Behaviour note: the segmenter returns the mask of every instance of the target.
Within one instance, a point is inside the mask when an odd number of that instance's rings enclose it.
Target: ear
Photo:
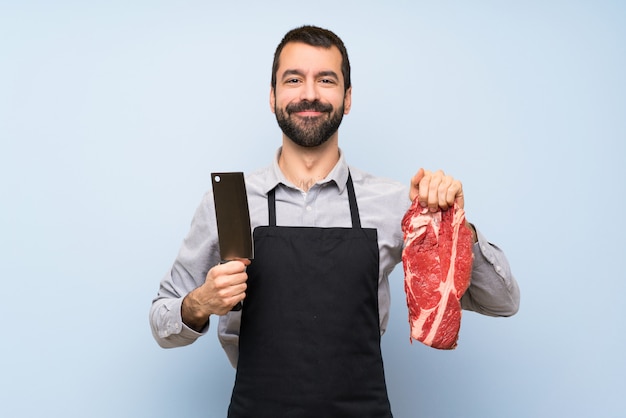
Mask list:
[[[351,99],[352,87],[350,87],[346,90],[344,98],[344,115],[345,115],[349,114],[351,107]]]
[[[275,113],[275,90],[272,86],[270,89],[270,98],[269,102],[270,106],[270,109],[272,113]]]

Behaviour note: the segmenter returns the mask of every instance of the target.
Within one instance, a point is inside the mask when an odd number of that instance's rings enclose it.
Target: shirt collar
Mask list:
[[[346,162],[342,151],[339,148],[339,159],[337,163],[326,177],[326,178],[317,183],[321,184],[334,182],[338,189],[339,193],[343,193],[345,188],[349,172],[349,168]],[[267,193],[278,185],[281,184],[291,188],[295,187],[292,183],[288,181],[279,166],[278,161],[282,150],[281,146],[276,152],[269,175],[266,182],[265,193]]]

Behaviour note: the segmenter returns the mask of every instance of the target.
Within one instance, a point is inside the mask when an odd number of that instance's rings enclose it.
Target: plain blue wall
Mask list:
[[[340,130],[340,143],[350,163],[373,173],[407,182],[419,166],[444,169],[465,183],[467,216],[507,253],[523,294],[520,314],[505,320],[465,313],[458,349],[444,353],[410,342],[400,268],[392,274],[393,306],[390,328],[382,340],[390,395],[396,417],[624,417],[625,340],[624,203],[626,121],[626,6],[620,1],[349,1],[287,2],[133,1],[24,1],[0,1],[0,260],[2,265],[0,415],[8,417],[224,417],[234,376],[213,331],[190,347],[161,350],[150,336],[147,314],[161,278],[171,265],[201,196],[210,187],[209,172],[221,170],[252,170],[268,164],[281,140],[268,104],[271,60],[275,46],[287,30],[308,22],[334,29],[347,43],[353,68],[353,108]]]

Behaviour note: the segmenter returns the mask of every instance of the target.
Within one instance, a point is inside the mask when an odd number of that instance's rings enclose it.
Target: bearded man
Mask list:
[[[205,195],[195,215],[190,229],[172,269],[163,279],[150,311],[150,322],[155,340],[163,347],[177,347],[193,343],[208,331],[211,315],[218,320],[218,336],[229,359],[237,370],[228,417],[391,417],[379,341],[389,321],[389,274],[401,260],[403,242],[400,222],[414,199],[434,211],[465,204],[462,183],[441,171],[418,170],[407,185],[375,176],[348,165],[338,143],[340,122],[351,110],[352,92],[348,55],[342,40],[332,32],[315,26],[304,26],[288,32],[275,50],[269,104],[284,135],[272,165],[245,176],[254,238],[254,260],[241,259],[221,264],[212,191]],[[470,286],[461,300],[462,308],[493,316],[511,316],[518,310],[519,290],[504,254],[472,226],[474,259]],[[243,310],[231,310],[241,302]]]

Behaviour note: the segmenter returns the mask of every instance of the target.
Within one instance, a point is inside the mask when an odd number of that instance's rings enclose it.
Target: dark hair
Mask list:
[[[314,26],[306,25],[290,31],[285,35],[275,51],[272,69],[271,85],[275,90],[277,72],[279,65],[279,57],[285,45],[291,42],[300,42],[308,45],[317,47],[330,48],[334,45],[338,48],[342,56],[342,73],[344,80],[344,87],[346,91],[351,87],[350,73],[350,65],[347,51],[343,42],[336,34],[329,30]]]

